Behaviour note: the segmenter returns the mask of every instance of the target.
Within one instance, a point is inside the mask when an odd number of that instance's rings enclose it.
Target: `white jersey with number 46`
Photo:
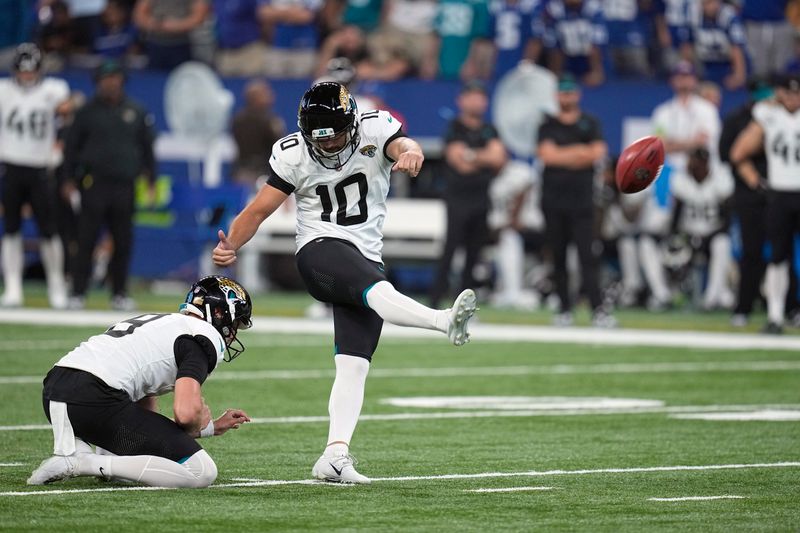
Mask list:
[[[373,261],[381,262],[382,230],[386,212],[386,200],[389,190],[392,162],[385,153],[385,146],[401,134],[401,123],[388,112],[377,110],[360,114],[360,140],[355,152],[342,168],[335,170],[327,169],[312,158],[300,133],[291,134],[275,143],[270,161],[272,172],[269,183],[287,194],[295,193],[297,208],[296,244],[298,251],[310,241],[322,237],[339,238],[353,243],[364,256]]]
[[[55,111],[69,96],[69,87],[65,81],[47,77],[31,87],[23,87],[11,78],[0,79],[0,161],[16,165],[43,168],[49,166],[53,159],[53,149],[56,137]]]
[[[174,345],[178,338],[184,336],[192,337],[210,350],[212,345],[217,357],[215,367],[223,360],[225,349],[223,338],[212,325],[195,317],[176,313],[166,314],[146,314],[117,323],[102,334],[91,337],[59,360],[55,366],[78,369],[91,373],[113,388],[125,391],[134,402],[148,396],[157,396],[174,390],[177,373]]]
[[[753,118],[763,129],[765,133],[764,149],[767,156],[768,166],[768,183],[771,189],[781,191],[800,191],[800,109],[792,114],[782,105],[769,102],[760,102],[753,107],[752,114]]]

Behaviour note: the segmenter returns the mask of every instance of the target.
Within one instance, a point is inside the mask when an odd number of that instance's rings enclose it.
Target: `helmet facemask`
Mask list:
[[[229,362],[239,356],[245,349],[244,344],[236,337],[239,329],[249,329],[252,325],[251,317],[252,305],[249,295],[242,286],[229,278],[214,276],[210,276],[195,283],[187,295],[185,303],[181,305],[180,311],[185,314],[193,314],[203,319],[214,327],[223,338],[226,348],[224,361]]]
[[[344,86],[331,82],[325,82],[316,85],[307,92],[302,101],[298,114],[298,126],[313,158],[327,169],[337,170],[344,166],[354,154],[360,141],[358,113],[355,101]]]

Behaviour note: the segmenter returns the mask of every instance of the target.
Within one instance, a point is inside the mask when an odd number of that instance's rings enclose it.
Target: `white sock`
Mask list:
[[[205,450],[200,450],[189,458],[183,463],[178,463],[162,457],[146,455],[132,456],[122,456],[87,454],[78,455],[77,475],[98,476],[141,483],[151,486],[185,488],[194,488],[207,487],[216,479],[217,473],[216,465]]]
[[[0,246],[0,258],[2,262],[2,266],[4,282],[4,301],[16,304],[22,304],[23,292],[22,281],[23,277],[24,261],[24,255],[22,235],[19,233],[11,235],[5,235]]]
[[[365,388],[365,382],[368,374],[370,363],[364,358],[342,354],[335,355],[336,375],[331,391],[329,403],[330,426],[329,427],[328,444],[325,451],[325,455],[346,455],[362,408]]]
[[[638,291],[642,287],[642,282],[638,257],[636,249],[636,242],[634,238],[628,236],[624,236],[619,238],[617,245],[622,277],[622,283],[623,289],[632,292]]]
[[[384,321],[397,325],[437,330],[447,333],[448,319],[448,312],[440,310],[435,310],[421,304],[397,291],[389,281],[380,281],[371,287],[366,294],[366,301],[369,307],[375,311]]]
[[[765,282],[767,301],[767,313],[769,321],[777,324],[782,325],[784,321],[785,305],[785,300],[789,285],[789,266],[787,261],[777,264],[769,264],[766,269]]]
[[[661,255],[654,239],[648,236],[641,236],[639,240],[639,259],[651,292],[655,298],[661,301],[669,301],[671,297],[661,260]]]
[[[707,306],[721,304],[725,298],[723,295],[727,292],[727,277],[732,255],[730,237],[726,234],[721,234],[714,237],[710,244],[710,258],[708,266],[708,281],[704,297],[704,302]]]
[[[58,236],[53,236],[51,239],[40,239],[40,252],[42,261],[46,275],[50,305],[55,308],[61,308],[66,307],[67,301],[67,293],[66,284],[64,276],[64,255],[61,241]]]
[[[524,271],[524,243],[520,234],[516,231],[507,227],[500,232],[497,249],[497,263],[499,283],[502,293],[508,300],[513,301],[518,298],[522,290]]]

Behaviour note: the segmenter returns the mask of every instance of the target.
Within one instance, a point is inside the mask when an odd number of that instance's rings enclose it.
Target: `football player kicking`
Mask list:
[[[217,266],[230,266],[236,259],[236,251],[252,238],[259,226],[294,192],[297,205],[297,266],[310,294],[318,300],[333,304],[336,374],[329,401],[330,424],[327,447],[311,471],[314,478],[343,483],[369,483],[370,479],[356,472],[348,447],[362,407],[365,384],[372,356],[378,344],[384,320],[397,325],[437,330],[447,334],[453,344],[462,345],[469,341],[468,322],[476,308],[475,293],[470,289],[463,291],[449,310],[435,310],[422,305],[398,292],[386,279],[381,258],[382,230],[391,171],[402,171],[415,178],[419,172],[424,159],[419,143],[405,136],[400,123],[388,112],[378,110],[359,114],[354,99],[344,86],[331,82],[314,84],[302,97],[298,114],[299,131],[280,140],[273,147],[267,184],[233,222],[228,235],[219,230],[220,241],[212,255]]]
[[[195,439],[220,435],[250,420],[242,410],[228,409],[215,421],[201,395],[201,385],[221,361],[230,361],[245,350],[236,332],[251,327],[251,299],[242,286],[228,278],[209,276],[193,284],[179,313],[142,315],[116,324],[102,334],[91,337],[58,361],[44,380],[43,405],[54,434],[54,455],[41,463],[28,480],[28,484],[39,485],[77,476],[88,476],[131,481],[159,487],[207,487],[217,478],[216,464]],[[156,412],[156,397],[174,390],[174,421]],[[98,446],[95,454],[88,443]]]

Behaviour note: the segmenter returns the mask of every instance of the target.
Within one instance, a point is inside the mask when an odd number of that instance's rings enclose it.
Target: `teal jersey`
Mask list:
[[[383,4],[383,0],[348,0],[346,9],[343,15],[343,23],[356,26],[366,32],[372,31],[378,28]]]
[[[434,24],[441,41],[439,56],[439,74],[442,79],[457,79],[461,68],[469,53],[471,42],[476,38],[487,37],[489,30],[489,23],[490,19],[487,0],[441,0],[438,5],[437,14]]]

